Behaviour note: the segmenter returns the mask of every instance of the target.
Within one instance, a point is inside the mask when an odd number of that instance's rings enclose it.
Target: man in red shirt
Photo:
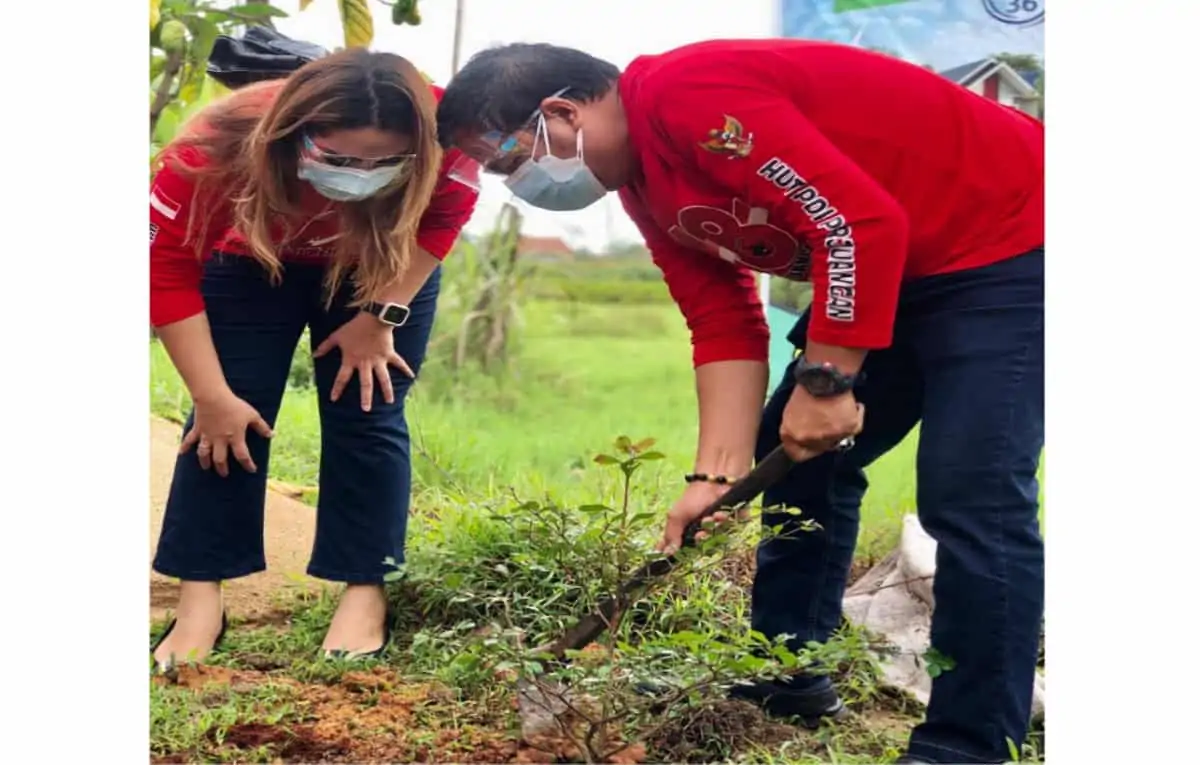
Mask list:
[[[577,50],[534,44],[507,45],[476,54],[449,84],[439,108],[439,137],[502,176],[516,195],[545,210],[581,209],[615,189],[641,232],[692,332],[700,421],[695,472],[718,480],[693,480],[669,514],[661,549],[675,548],[685,525],[724,490],[720,477],[736,478],[781,441],[799,464],[765,498],[767,505],[799,507],[821,530],[767,541],[760,548],[753,592],[752,626],[770,636],[790,634],[792,648],[827,639],[838,626],[867,483],[863,469],[901,441],[920,420],[917,506],[922,526],[939,542],[931,645],[957,665],[934,680],[926,719],[912,734],[906,757],[917,762],[1002,762],[1023,741],[1029,721],[1044,594],[1036,472],[1043,443],[1043,127],[1035,118],[985,99],[916,65],[852,47],[796,40],[709,41],[635,59],[625,71]],[[813,303],[788,337],[801,351],[764,409],[769,335],[755,286],[755,271],[814,284]],[[842,704],[827,677],[811,675],[741,693],[777,712],[814,719],[839,712]],[[792,516],[771,513],[765,523],[789,525]],[[848,435],[857,437],[850,449],[837,448]]]

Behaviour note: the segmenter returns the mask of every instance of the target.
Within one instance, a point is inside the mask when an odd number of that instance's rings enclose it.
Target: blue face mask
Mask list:
[[[372,197],[393,182],[398,176],[403,168],[398,165],[379,167],[367,170],[348,167],[338,167],[324,163],[308,157],[300,157],[298,168],[298,177],[310,183],[319,194],[333,201],[359,201]]]
[[[576,132],[577,152],[575,157],[568,159],[559,158],[550,153],[544,115],[539,115],[534,145],[541,141],[545,143],[546,152],[544,156],[526,161],[505,180],[506,185],[517,197],[538,208],[553,211],[571,211],[583,209],[604,197],[607,191],[584,162],[582,148],[582,131]]]

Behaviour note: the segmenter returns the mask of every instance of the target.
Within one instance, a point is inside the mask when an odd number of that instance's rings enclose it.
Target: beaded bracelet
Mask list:
[[[724,475],[716,475],[704,473],[691,473],[684,476],[684,480],[688,483],[703,482],[713,483],[723,485],[736,483],[738,479],[729,477]]]

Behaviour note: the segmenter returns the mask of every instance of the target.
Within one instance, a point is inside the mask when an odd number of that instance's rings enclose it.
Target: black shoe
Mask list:
[[[354,652],[343,649],[326,650],[323,658],[335,660],[371,660],[380,658],[391,642],[392,620],[390,614],[385,616],[383,641],[379,647],[369,652]]]
[[[729,698],[742,700],[758,705],[769,715],[784,718],[798,718],[806,728],[817,729],[823,719],[839,719],[845,712],[845,706],[830,681],[823,679],[806,686],[795,684],[786,680],[769,681],[746,685],[735,686],[729,690]]]
[[[177,619],[173,618],[169,623],[166,628],[152,644],[150,648],[150,653],[152,657],[155,652],[172,632],[176,625]],[[227,615],[224,611],[222,614],[222,621],[220,630],[209,652],[210,655],[217,651],[224,638],[228,625]],[[159,664],[159,670],[165,670],[174,665],[174,660],[168,665]]]

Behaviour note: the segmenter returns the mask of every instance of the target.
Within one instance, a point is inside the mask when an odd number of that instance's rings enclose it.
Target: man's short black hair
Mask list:
[[[438,109],[438,135],[442,147],[449,147],[453,137],[461,131],[476,133],[492,130],[512,132],[522,128],[544,99],[565,88],[565,97],[584,102],[592,101],[606,94],[620,75],[620,70],[613,64],[576,49],[541,43],[514,43],[483,50],[471,57],[447,85]]]

